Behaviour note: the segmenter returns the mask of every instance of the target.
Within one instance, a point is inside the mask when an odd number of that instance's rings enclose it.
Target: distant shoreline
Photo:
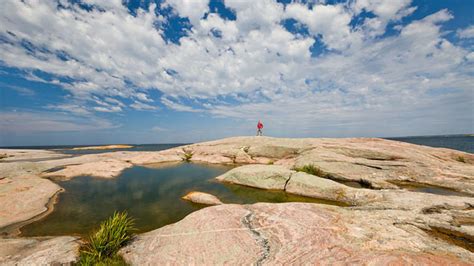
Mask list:
[[[118,149],[127,149],[135,147],[131,145],[118,144],[116,145],[107,145],[95,146],[77,147],[72,148],[72,150],[99,150]]]

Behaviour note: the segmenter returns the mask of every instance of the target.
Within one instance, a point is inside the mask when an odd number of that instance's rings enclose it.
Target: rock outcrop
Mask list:
[[[68,236],[63,237],[47,238],[24,238],[4,239],[0,239],[0,265],[70,265],[77,261],[79,250],[79,242],[77,238]]]
[[[315,264],[396,265],[402,264],[419,265],[469,265],[474,263],[474,254],[463,248],[431,237],[426,232],[413,225],[393,222],[391,216],[397,216],[401,219],[406,218],[403,212],[395,212],[381,215],[379,211],[353,211],[343,208],[303,203],[292,203],[276,204],[260,203],[252,205],[223,205],[206,208],[189,215],[179,222],[138,236],[133,242],[120,251],[126,261],[133,265],[172,264],[176,265],[189,264],[207,265],[224,264],[266,264],[271,265],[280,264]]]
[[[224,204],[215,196],[207,193],[194,191],[193,192],[189,192],[189,193],[182,197],[182,199],[190,201],[195,203],[207,205],[217,205]]]
[[[283,190],[289,193],[341,202],[352,207],[334,207],[306,203],[238,205],[226,204],[207,208],[191,214],[179,222],[139,236],[133,243],[122,250],[125,259],[133,264],[294,264],[311,263],[334,264],[473,264],[474,240],[474,155],[444,148],[433,148],[388,140],[365,138],[335,139],[283,139],[264,137],[238,137],[184,146],[157,152],[142,152],[120,151],[71,157],[49,151],[29,150],[0,150],[0,228],[12,228],[17,224],[44,214],[61,188],[51,181],[42,177],[70,179],[76,176],[87,175],[111,179],[133,165],[149,165],[156,168],[159,163],[176,163],[184,161],[212,163],[245,164],[217,178],[221,181],[272,190]],[[37,258],[41,262],[64,261],[55,259],[45,260],[35,256],[50,248],[60,251],[61,246],[73,251],[73,241],[54,239],[19,239],[17,244],[0,239],[0,254],[9,247],[19,247],[19,257],[1,257],[0,264],[29,263],[31,258]],[[404,190],[402,184],[437,186],[457,191],[459,195],[437,195]],[[321,176],[309,175],[291,169],[311,164],[320,169]],[[369,188],[355,188],[344,185],[350,180],[364,185]],[[65,261],[72,261],[72,256],[64,255]]]
[[[265,189],[284,190],[287,182],[291,176],[294,172],[282,166],[272,165],[248,165],[235,168],[216,178],[217,180],[225,182],[254,187]]]
[[[10,225],[24,221],[40,215],[48,210],[48,204],[54,195],[60,191],[61,187],[54,183],[48,180],[39,178],[36,176],[29,174],[25,174],[19,178],[11,177],[5,177],[0,180],[0,227],[3,232],[16,229],[14,228],[2,228]]]

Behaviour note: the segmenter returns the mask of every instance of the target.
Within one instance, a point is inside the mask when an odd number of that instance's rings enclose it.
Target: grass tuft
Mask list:
[[[193,157],[193,153],[194,152],[190,151],[183,150],[184,153],[182,159],[183,161],[190,162],[192,157]]]
[[[88,241],[81,250],[79,265],[126,265],[122,258],[117,254],[118,250],[126,244],[132,237],[132,233],[134,230],[134,220],[128,216],[126,212],[115,212],[113,216],[102,222],[98,230],[90,236]]]
[[[458,158],[457,156],[455,160],[459,162],[466,163],[466,161],[464,157],[462,156],[458,156]]]
[[[305,165],[301,167],[294,167],[293,170],[300,172],[304,172],[313,175],[326,178],[330,178],[331,177],[330,174],[327,173],[322,170],[318,167],[312,164],[308,164],[310,165]]]

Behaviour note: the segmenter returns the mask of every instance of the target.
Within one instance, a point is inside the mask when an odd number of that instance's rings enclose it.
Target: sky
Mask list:
[[[246,0],[186,0],[132,1],[2,0],[0,11],[0,146],[61,145],[128,143],[188,143],[239,135],[255,135],[257,120],[263,120],[265,135],[280,137],[382,137],[474,133],[474,0],[310,0],[306,1]]]

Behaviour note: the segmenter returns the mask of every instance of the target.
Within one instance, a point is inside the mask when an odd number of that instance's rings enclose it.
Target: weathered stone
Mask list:
[[[203,209],[189,215],[179,222],[139,236],[129,245],[121,250],[124,259],[133,265],[152,265],[162,264],[171,265],[194,264],[206,265],[225,264],[266,264],[270,265],[293,264],[339,264],[370,265],[402,264],[421,265],[468,265],[474,263],[474,255],[461,247],[454,246],[442,241],[433,239],[415,226],[407,227],[394,225],[391,215],[404,217],[407,213],[400,211],[390,214],[389,218],[377,211],[352,211],[342,208],[314,204],[296,203],[274,204],[261,203],[252,205],[222,205]]]
[[[377,200],[381,200],[383,196],[378,193],[368,189],[356,189],[346,186],[334,181],[316,176],[300,172],[292,174],[286,186],[286,192],[309,197],[331,200],[341,202],[351,205],[360,205],[369,203]]]
[[[286,183],[294,171],[292,171],[284,167],[276,165],[248,165],[235,168],[220,176],[215,178],[219,181],[243,185],[260,188],[267,189],[273,189],[284,190]]]
[[[194,191],[193,192],[189,192],[189,193],[182,197],[182,199],[190,201],[196,203],[208,205],[217,205],[224,204],[215,196],[207,193]]]
[[[172,224],[150,232],[137,236],[133,242],[120,251],[125,260],[133,265],[188,265],[193,264],[197,265],[250,264],[255,262],[261,252],[260,245],[254,240],[247,227],[243,225],[242,220],[249,212],[244,208],[238,205],[230,205],[230,208],[220,208],[210,207],[202,210],[213,208],[211,212],[196,212],[192,213],[176,224]]]
[[[471,245],[465,242],[474,238],[473,198],[412,192],[399,189],[398,181],[409,183],[442,186],[474,196],[474,155],[444,148],[433,148],[388,140],[363,138],[351,139],[283,139],[264,137],[237,137],[185,146],[158,152],[113,152],[69,157],[49,151],[27,151],[3,150],[4,158],[0,164],[0,202],[8,202],[0,205],[0,227],[29,219],[45,211],[49,199],[61,189],[51,181],[39,178],[42,173],[46,176],[64,175],[68,178],[80,175],[91,175],[109,178],[119,175],[122,170],[135,164],[143,165],[183,161],[183,153],[192,153],[190,160],[196,162],[257,164],[234,169],[218,178],[222,181],[268,189],[277,189],[308,196],[335,199],[358,206],[350,208],[327,207],[311,204],[267,204],[246,206],[228,205],[206,208],[212,212],[192,214],[179,223],[162,228],[139,237],[126,252],[130,262],[156,264],[154,260],[178,264],[183,263],[207,264],[214,263],[242,264],[259,263],[278,264],[301,263],[352,264],[362,263],[375,264],[440,264],[473,263]],[[354,189],[329,180],[293,172],[291,167],[313,164],[336,180],[364,182],[375,188],[386,188],[381,190]]]
[[[16,223],[30,219],[43,213],[49,209],[46,207],[52,196],[61,190],[61,187],[49,180],[39,178],[32,175],[25,175],[20,178],[6,178],[0,179],[0,228]]]
[[[0,265],[61,265],[65,264],[70,265],[77,261],[79,250],[78,238],[67,236],[62,237],[48,238],[24,238],[4,239],[0,239]]]
[[[57,171],[45,173],[41,176],[46,177],[62,177],[65,179],[69,179],[78,176],[84,175],[88,175],[96,177],[107,178],[111,178],[115,177],[121,173],[125,169],[133,166],[131,163],[124,161],[112,159],[107,159],[107,160],[95,162],[90,162],[78,165],[74,165],[66,166],[64,169]]]

